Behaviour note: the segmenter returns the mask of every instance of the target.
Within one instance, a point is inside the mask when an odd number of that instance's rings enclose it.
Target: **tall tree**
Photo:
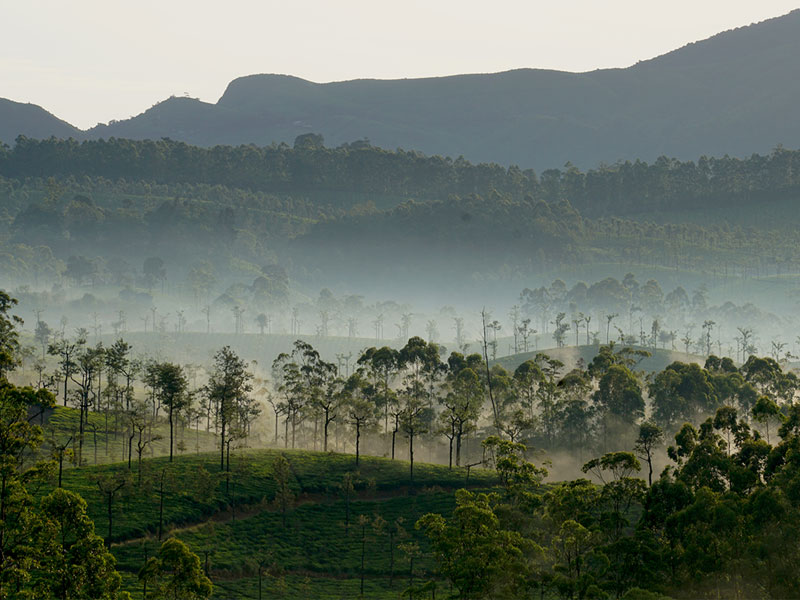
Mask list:
[[[247,371],[245,363],[229,346],[225,346],[214,355],[214,366],[207,387],[207,394],[217,406],[217,415],[220,431],[220,470],[225,470],[225,454],[228,431],[240,416],[238,409],[244,404],[249,404],[248,394],[252,391],[252,375]]]
[[[190,400],[188,392],[188,381],[182,367],[172,363],[164,362],[155,364],[155,379],[156,393],[162,406],[166,407],[169,427],[169,461],[173,462],[175,421],[180,412],[189,406]]]

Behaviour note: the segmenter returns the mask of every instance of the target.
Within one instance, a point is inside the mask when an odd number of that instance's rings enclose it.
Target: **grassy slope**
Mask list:
[[[88,421],[84,436],[83,461],[85,465],[99,464],[120,461],[123,453],[123,443],[127,443],[124,423],[119,423],[120,434],[115,435],[114,430],[115,426],[114,415],[109,413],[108,421],[109,435],[105,435],[106,425],[104,412],[89,412]],[[45,439],[44,450],[48,452],[54,439],[59,445],[73,439],[69,448],[77,452],[76,443],[79,419],[78,409],[70,407],[56,406],[54,410],[46,416]],[[180,427],[176,427],[175,438],[175,453],[180,454],[180,441],[184,444],[186,452],[209,450],[218,444],[215,434],[188,428],[184,431]],[[161,437],[147,446],[143,453],[143,458],[169,455],[169,429],[162,417],[152,434]],[[133,442],[133,460],[136,461],[136,438]],[[95,438],[97,445],[96,462],[95,459]]]
[[[394,573],[407,575],[408,564],[396,546],[401,540],[426,543],[413,528],[414,521],[427,512],[450,512],[454,504],[452,489],[465,485],[466,470],[427,464],[415,464],[415,494],[408,494],[408,462],[364,456],[356,472],[354,456],[304,451],[252,450],[240,452],[231,460],[232,480],[227,493],[224,475],[220,473],[218,455],[212,453],[178,457],[171,467],[165,457],[145,460],[143,482],[136,486],[136,468],[133,472],[134,485],[114,505],[113,549],[130,590],[137,596],[139,587],[134,575],[142,565],[145,550],[151,555],[156,550],[159,508],[153,484],[163,468],[169,469],[169,490],[164,503],[165,529],[188,543],[202,558],[208,550],[212,576],[217,584],[215,598],[257,597],[257,558],[267,556],[271,571],[264,584],[265,597],[354,597],[358,595],[361,543],[357,522],[359,514],[374,519],[378,514],[390,524],[402,516],[405,537],[395,540]],[[389,586],[391,554],[388,535],[366,528],[365,593],[370,597],[396,597],[405,584],[397,580]],[[81,494],[89,503],[89,512],[101,536],[107,533],[106,508],[95,480],[99,476],[124,472],[126,465],[112,464],[68,470],[64,476],[64,487]],[[271,503],[276,489],[271,474],[272,462],[280,452],[289,460],[292,473],[291,486],[296,498],[284,529],[281,515]],[[345,533],[346,508],[340,485],[347,472],[355,473],[355,491],[351,503],[349,532]],[[204,495],[197,486],[200,468],[206,469],[215,479],[214,492]],[[492,471],[473,470],[469,485],[487,487],[494,481]],[[433,566],[424,559],[415,566],[416,577],[428,577]]]

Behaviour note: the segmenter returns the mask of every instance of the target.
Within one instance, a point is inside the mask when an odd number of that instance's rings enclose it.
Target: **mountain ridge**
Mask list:
[[[475,162],[496,162],[540,169],[563,166],[568,161],[583,167],[625,159],[653,160],[662,154],[684,159],[704,155],[743,155],[767,151],[781,144],[791,147],[800,145],[800,125],[794,117],[800,86],[800,18],[800,8],[784,16],[726,31],[625,68],[601,69],[579,73],[529,68],[486,74],[479,73],[393,80],[365,79],[317,83],[291,75],[257,74],[239,77],[230,82],[216,103],[177,97],[168,98],[133,118],[74,132],[78,139],[117,137],[140,139],[167,137],[203,146],[292,142],[297,135],[312,132],[322,134],[330,146],[365,138],[380,147],[417,149],[427,154],[462,155]],[[0,123],[7,121],[0,111]]]

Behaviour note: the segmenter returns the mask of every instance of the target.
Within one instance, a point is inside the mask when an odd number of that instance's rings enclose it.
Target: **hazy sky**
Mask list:
[[[107,120],[127,118],[172,95],[188,95],[215,103],[231,79],[253,73],[286,73],[321,82],[357,78],[396,78],[499,71],[525,66],[580,71],[633,64],[719,32],[787,13],[800,5],[800,0],[673,0],[664,3],[641,0],[574,0],[567,2],[532,0],[214,0],[0,0],[2,47],[0,54],[0,97],[39,104],[65,120],[84,128]]]

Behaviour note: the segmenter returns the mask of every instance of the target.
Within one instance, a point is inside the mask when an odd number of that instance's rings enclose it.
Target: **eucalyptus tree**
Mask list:
[[[229,346],[225,346],[214,355],[214,365],[206,389],[208,396],[216,406],[216,414],[220,430],[220,471],[225,469],[225,456],[227,437],[230,429],[237,424],[240,414],[240,407],[250,403],[249,395],[252,390],[252,374],[248,372],[245,363]]]
[[[167,362],[161,362],[154,365],[155,378],[154,385],[160,405],[166,407],[169,427],[169,462],[173,462],[175,420],[184,409],[188,408],[190,401],[190,396],[188,390],[188,381],[183,368],[179,365]]]
[[[333,364],[319,359],[314,366],[315,372],[313,377],[319,381],[319,392],[315,394],[314,401],[317,407],[321,411],[323,426],[323,451],[328,451],[329,426],[338,418],[344,402],[344,380],[337,376],[337,367]]]
[[[613,428],[621,427],[620,433],[624,433],[635,425],[636,421],[644,416],[645,403],[642,394],[641,386],[637,378],[625,365],[615,364],[608,368],[598,382],[598,388],[593,398],[600,420],[603,436],[603,448],[609,448],[609,436]]]
[[[519,365],[515,370],[513,376],[513,381],[515,392],[523,408],[527,410],[529,418],[533,419],[535,415],[534,412],[537,400],[537,393],[539,388],[545,380],[545,376],[540,367],[535,360],[527,360]]]
[[[405,396],[402,409],[399,413],[399,419],[400,427],[407,437],[409,441],[410,481],[410,485],[413,486],[414,480],[414,441],[416,437],[428,431],[427,422],[430,420],[425,418],[425,414],[428,409],[425,403],[411,394],[404,393]]]
[[[317,420],[321,415],[323,424],[323,447],[327,452],[329,425],[335,420],[338,415],[337,409],[340,399],[341,380],[337,380],[337,371],[336,366],[323,360],[318,352],[308,343],[298,340],[294,343],[294,347],[291,357],[299,372],[300,380],[295,382],[299,387],[298,391],[304,398],[304,406],[311,411],[314,419],[315,429],[314,443],[316,444],[316,436]]]
[[[113,384],[116,403],[121,406],[124,400],[126,409],[130,406],[132,396],[133,382],[141,367],[140,363],[131,357],[132,347],[120,337],[106,350],[105,359],[108,377]],[[124,379],[124,385],[120,386],[118,380],[120,378]]]
[[[41,348],[42,352],[42,360],[44,360],[49,343],[53,333],[53,331],[45,321],[39,320],[38,319],[34,333],[34,338]]]
[[[663,444],[664,438],[664,433],[654,422],[646,421],[640,425],[639,434],[634,444],[634,450],[638,457],[646,462],[648,466],[648,484],[652,486],[653,463],[654,453],[657,448]]]
[[[538,366],[542,376],[536,389],[540,418],[547,448],[552,449],[554,444],[558,417],[558,406],[560,390],[557,385],[557,378],[564,366],[562,362],[540,352],[534,359],[534,363]]]
[[[88,414],[92,406],[96,404],[98,398],[93,388],[95,374],[103,363],[105,350],[100,343],[95,347],[87,346],[84,342],[77,347],[75,358],[75,369],[69,377],[76,386],[73,392],[79,411],[78,450],[77,457],[77,465],[81,467],[85,428],[88,421]]]
[[[479,376],[471,367],[465,367],[455,373],[450,373],[448,377],[447,393],[439,400],[444,408],[439,418],[449,442],[449,465],[452,469],[454,444],[455,444],[455,466],[460,466],[463,436],[473,431],[476,427],[484,399],[484,388]]]
[[[58,358],[59,373],[63,381],[63,405],[67,407],[68,397],[68,385],[70,378],[74,375],[78,368],[76,362],[75,356],[81,346],[85,344],[85,340],[78,340],[71,342],[63,336],[60,339],[49,345],[47,353]],[[0,360],[4,360],[0,355]],[[1,348],[0,352],[4,352]]]
[[[434,344],[429,344],[419,337],[415,336],[409,339],[405,346],[398,352],[403,374],[403,388],[401,394],[401,407],[397,414],[396,418],[409,440],[409,455],[412,461],[411,478],[413,483],[413,445],[415,437],[430,430],[433,422],[433,398],[437,378],[444,372],[444,366],[439,357],[438,346]]]
[[[556,410],[560,431],[560,438],[566,447],[573,450],[577,449],[579,458],[583,461],[583,454],[586,448],[591,445],[595,424],[595,413],[590,402],[592,387],[592,381],[587,371],[575,368],[558,381],[557,386],[560,398]]]
[[[305,401],[302,384],[302,378],[299,366],[288,353],[282,353],[277,356],[272,365],[273,384],[277,393],[281,399],[277,405],[284,416],[284,446],[288,448],[290,439],[289,428],[291,423],[291,446],[295,448],[296,436],[296,428],[301,417]]]
[[[389,409],[393,401],[394,394],[391,386],[394,379],[398,374],[400,369],[400,356],[398,351],[387,346],[379,348],[372,347],[365,350],[357,360],[357,364],[362,365],[366,370],[367,375],[379,391],[376,396],[378,400],[378,407],[383,409],[384,419],[384,433],[388,432]]]
[[[359,464],[360,458],[360,444],[362,433],[378,424],[378,409],[374,401],[375,389],[373,385],[363,377],[362,373],[358,371],[348,378],[343,389],[345,405],[345,409],[349,422],[355,430],[356,468]]]

